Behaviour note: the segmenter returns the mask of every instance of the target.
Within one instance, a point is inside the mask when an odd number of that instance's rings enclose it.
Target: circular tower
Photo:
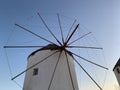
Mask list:
[[[68,51],[64,49],[63,51],[63,47],[60,47],[53,44],[51,44],[35,51],[29,55],[28,60],[27,68],[30,68],[26,73],[25,77],[23,90],[78,90],[78,86],[77,79],[74,66],[73,58],[72,54]]]

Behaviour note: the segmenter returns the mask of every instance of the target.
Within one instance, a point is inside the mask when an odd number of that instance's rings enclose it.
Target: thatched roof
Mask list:
[[[54,44],[47,44],[49,45],[45,46],[44,47],[37,50],[31,53],[28,57],[28,58],[38,52],[42,50],[60,50],[61,49],[60,46],[58,46]],[[71,51],[70,53],[67,49],[66,51],[67,53],[72,56]]]

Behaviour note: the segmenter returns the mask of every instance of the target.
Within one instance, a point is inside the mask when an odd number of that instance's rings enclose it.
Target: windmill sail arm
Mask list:
[[[38,13],[37,13],[40,18],[47,29],[50,33],[56,40],[61,46],[62,44],[61,43],[53,33],[50,29],[46,23],[43,19],[41,15]]]
[[[91,61],[87,59],[76,54],[71,52],[71,53],[79,58],[81,58],[81,59],[90,63],[97,66],[102,68],[108,70],[108,68],[98,64]]]
[[[64,43],[67,45],[69,41],[72,37],[76,31],[79,26],[79,23],[75,28],[71,34],[68,38],[66,42]]]
[[[4,46],[4,48],[38,48],[43,47],[45,46]]]
[[[21,75],[32,68],[46,60],[48,60],[46,59],[52,56],[56,53],[60,51],[55,51],[55,52],[46,57],[40,61],[33,65],[29,67],[23,71],[19,74],[12,78],[11,80],[13,80]]]
[[[67,48],[81,48],[94,49],[102,49],[104,48],[98,47],[94,47],[82,46],[67,46]]]
[[[100,90],[103,90],[101,87],[92,77],[83,67],[74,57],[74,60],[80,67],[88,76],[97,86]]]
[[[75,88],[73,80],[71,71],[69,62],[66,50],[65,53],[65,54],[67,62],[68,69],[71,81],[73,89],[74,90],[75,90]]]
[[[93,32],[89,32],[87,33],[73,41],[68,44],[69,45],[79,40],[92,33]]]
[[[57,14],[58,20],[59,25],[61,34],[62,40],[63,44],[64,43],[64,39],[63,32],[61,24],[60,18],[59,14]]]
[[[43,40],[44,40],[50,43],[54,44],[56,44],[51,41],[35,33],[22,26],[18,24],[14,24],[17,26],[30,33],[42,39]]]
[[[60,58],[62,53],[61,51],[58,57],[58,59],[53,72],[50,82],[48,88],[48,90],[50,90],[51,85],[55,75],[56,69],[60,60]]]
[[[66,42],[70,34],[73,27],[77,20],[75,19],[71,27],[70,28],[70,29],[65,40]]]

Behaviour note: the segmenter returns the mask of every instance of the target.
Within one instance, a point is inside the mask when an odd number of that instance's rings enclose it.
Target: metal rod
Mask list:
[[[33,32],[22,26],[17,24],[14,24],[17,26],[30,33],[42,39],[43,40],[44,40],[50,43],[54,44],[56,43],[52,43],[54,42],[48,40],[37,34]]]
[[[38,13],[37,13],[40,18],[47,29],[50,33],[56,40],[61,46],[62,44],[61,43],[53,33],[50,29],[46,23],[43,19],[41,15]]]
[[[107,70],[109,69],[101,65],[95,63],[87,59],[80,56],[76,54],[71,52],[72,54],[82,59],[83,60],[88,62],[92,64],[102,68]]]
[[[53,72],[49,85],[48,90],[50,90],[51,85],[55,75],[56,69],[58,65],[62,51],[61,51],[58,57],[58,59]]]
[[[53,53],[43,59],[35,64],[27,68],[27,69],[23,71],[19,74],[12,78],[11,80],[13,80],[27,71],[39,64],[46,60],[46,59],[50,57],[56,53],[60,51],[57,51]]]
[[[45,46],[4,46],[4,48],[38,48],[43,47]]]
[[[70,28],[70,29],[67,36],[65,41],[67,41],[68,37],[69,37],[70,33],[71,32],[74,25],[77,20],[75,19],[71,27]]]
[[[89,32],[87,33],[73,41],[68,44],[69,45],[79,40],[92,33],[93,32]]]
[[[60,19],[59,14],[57,14],[59,25],[61,33],[62,39],[63,44],[64,42],[64,38],[62,28]]]
[[[67,53],[65,50],[66,61],[67,60],[68,69],[71,81],[71,82],[73,89],[74,90],[75,90],[75,88],[73,80],[71,71],[68,58]]]
[[[68,38],[66,42],[64,43],[67,45],[69,41],[77,29],[79,25],[79,23],[75,28],[71,34]]]
[[[82,66],[74,57],[75,62],[76,62],[82,69],[88,76],[97,86],[100,90],[103,90],[100,86],[92,77]]]
[[[67,48],[82,48],[95,49],[102,49],[104,48],[98,47],[93,47],[81,46],[67,46]]]

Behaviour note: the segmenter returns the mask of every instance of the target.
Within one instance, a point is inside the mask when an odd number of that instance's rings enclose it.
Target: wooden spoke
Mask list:
[[[73,89],[74,90],[75,90],[74,84],[71,71],[68,58],[67,53],[65,50],[65,54],[67,62],[69,74],[70,76],[71,82]]]
[[[37,34],[33,32],[22,26],[17,24],[14,24],[17,26],[30,33],[42,39],[43,40],[44,40],[50,43],[54,44],[56,43],[51,42],[53,41],[48,40]]]
[[[100,86],[92,77],[83,67],[74,57],[74,60],[80,67],[88,76],[97,86],[100,90],[103,90]]]
[[[4,48],[38,48],[43,47],[45,46],[4,46]]]
[[[11,80],[13,80],[21,75],[32,68],[46,60],[46,59],[50,57],[56,53],[60,51],[57,51],[53,53],[43,59],[35,64],[27,68],[27,69],[23,71],[19,74],[12,78]]]
[[[81,48],[94,49],[102,49],[104,48],[98,47],[93,47],[81,46],[67,46],[67,48]]]
[[[79,26],[79,23],[75,28],[71,34],[68,38],[66,42],[64,43],[67,45],[69,41],[76,31]]]
[[[60,19],[59,14],[57,14],[59,25],[61,33],[62,41],[64,44],[64,38],[62,28]]]
[[[102,68],[107,70],[109,69],[103,66],[93,62],[87,59],[80,56],[76,54],[71,52],[72,54],[82,59],[83,60],[88,62],[92,64]]]
[[[67,41],[68,37],[69,37],[70,33],[71,32],[73,27],[77,20],[75,20],[72,25],[68,33],[65,41]]]
[[[51,85],[55,75],[56,69],[58,65],[62,52],[63,51],[61,51],[58,57],[58,59],[53,72],[50,82],[48,88],[48,90],[50,90]]]
[[[69,45],[79,40],[92,33],[93,32],[88,32],[90,33],[87,33],[73,41],[68,44]]]
[[[53,33],[50,29],[46,23],[43,19],[41,15],[38,13],[38,15],[47,29],[50,33],[56,40],[61,46],[62,44],[61,43]]]

